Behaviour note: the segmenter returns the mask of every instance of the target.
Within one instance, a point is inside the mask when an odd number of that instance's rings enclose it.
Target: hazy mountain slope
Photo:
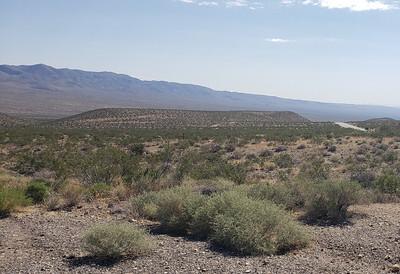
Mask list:
[[[293,111],[307,118],[315,120],[364,120],[377,117],[388,117],[400,119],[400,109],[386,107],[320,103],[307,101],[286,99],[277,97],[246,94],[234,92],[217,91],[201,86],[155,81],[143,81],[129,76],[106,72],[90,72],[66,69],[57,69],[43,65],[21,66],[14,66],[2,65],[0,69],[0,111],[12,114],[17,114],[34,117],[61,117],[99,108],[117,107],[122,108],[136,107],[141,108],[163,108],[201,110],[241,110],[264,111]]]
[[[293,112],[264,112],[232,111],[203,111],[148,109],[118,108],[120,109],[111,108],[113,109],[100,109],[87,112],[58,120],[49,123],[46,125],[74,128],[168,128],[229,127],[262,127],[286,124],[299,126],[309,123],[310,121]]]
[[[31,122],[30,121],[16,118],[3,113],[0,113],[0,128],[5,127],[11,127],[27,125]]]

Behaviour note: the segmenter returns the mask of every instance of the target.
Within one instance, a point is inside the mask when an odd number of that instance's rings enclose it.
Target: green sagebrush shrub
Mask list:
[[[32,180],[28,185],[25,192],[26,196],[32,200],[36,204],[44,202],[48,197],[50,193],[50,189],[47,183],[41,180]]]
[[[283,154],[276,155],[273,160],[276,165],[281,168],[291,168],[294,164],[294,163],[293,159],[291,155],[287,153],[283,153]]]
[[[112,187],[111,185],[104,183],[96,183],[87,187],[85,195],[86,195],[86,199],[91,200],[93,200],[101,198],[106,198],[110,196],[111,195]]]
[[[95,226],[87,231],[83,236],[82,241],[82,248],[92,256],[104,259],[117,259],[123,256],[131,256],[135,257],[144,255],[151,251],[153,247],[151,240],[148,234],[145,230],[129,224],[104,224]]]
[[[358,201],[360,193],[360,185],[353,182],[345,182],[341,181],[337,182],[331,181],[323,181],[321,182],[313,183],[308,189],[305,204],[306,218],[311,222],[319,222],[335,224],[345,221],[348,216],[348,208]]]
[[[196,209],[203,203],[205,197],[197,192],[193,192],[191,188],[187,187],[176,187],[158,192],[150,192],[134,198],[131,203],[133,212],[140,216],[159,221],[163,230],[170,233],[177,234],[184,234],[188,232],[189,225]]]
[[[170,233],[188,234],[201,239],[209,239],[215,244],[233,252],[249,255],[256,254],[271,254],[282,253],[289,250],[302,247],[307,243],[308,237],[299,224],[292,220],[288,214],[278,206],[267,200],[254,200],[248,197],[247,191],[242,190],[246,187],[237,187],[233,190],[213,193],[209,195],[202,195],[188,187],[177,187],[157,193],[151,192],[137,197],[132,200],[132,206],[136,214],[159,221],[162,229]]]
[[[315,180],[325,180],[329,178],[330,170],[330,168],[328,164],[326,164],[324,158],[320,157],[312,157],[308,159],[301,166],[299,173],[299,177],[304,179]]]
[[[2,186],[0,186],[0,218],[7,217],[11,213],[17,209],[19,207],[28,206],[31,202],[25,195],[25,193],[24,189],[17,188],[13,188]]]
[[[238,184],[242,184],[246,181],[247,169],[246,164],[233,164],[222,158],[219,153],[201,153],[191,152],[184,155],[178,163],[175,176],[177,180],[182,180],[186,175],[196,180],[203,180],[219,178],[225,178],[233,181]]]
[[[191,230],[193,234],[202,237],[207,237],[216,245],[227,249],[233,252],[245,255],[272,254],[277,254],[286,252],[293,249],[304,247],[308,241],[308,236],[300,225],[290,218],[287,212],[271,202],[251,199],[244,192],[235,190],[222,193],[210,198],[196,213],[191,224]]]
[[[379,176],[374,185],[380,191],[387,194],[400,194],[400,176],[395,173],[397,172],[391,171],[386,171],[380,176]]]
[[[111,184],[117,177],[122,175],[123,165],[127,158],[127,154],[113,147],[105,147],[89,153],[82,157],[78,170],[78,176],[82,182],[88,185],[98,183]]]
[[[285,208],[291,210],[304,207],[305,198],[305,183],[300,181],[298,182],[284,182],[273,184],[260,183],[246,187],[247,194],[250,198],[260,200],[267,200],[284,207]]]

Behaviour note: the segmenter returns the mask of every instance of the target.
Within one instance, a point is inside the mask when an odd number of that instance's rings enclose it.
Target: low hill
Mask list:
[[[398,122],[397,120],[390,118],[373,118],[375,119],[371,119],[364,121],[362,122],[364,123],[368,123],[366,124],[371,123],[394,123]]]
[[[355,122],[353,123],[368,130],[374,132],[379,135],[384,136],[400,136],[400,121],[389,118],[373,118],[375,119],[370,119],[365,121]]]
[[[352,122],[358,125],[361,125],[368,128],[375,128],[381,126],[396,126],[400,125],[400,121],[390,118],[372,118],[374,119],[369,119],[364,121],[360,121]]]
[[[261,127],[286,124],[294,124],[307,123],[310,121],[295,113],[291,112],[261,112],[239,111],[197,111],[175,110],[149,109],[137,109],[125,108],[115,109],[100,109],[87,112],[77,115],[50,122],[49,125],[71,128],[162,128],[217,127]]]
[[[142,108],[200,110],[209,111],[292,111],[314,121],[358,121],[378,117],[388,117],[400,119],[400,109],[389,107],[325,103],[288,99],[271,96],[225,91],[217,91],[203,86],[157,81],[145,81],[125,75],[108,72],[92,72],[68,69],[58,69],[45,65],[14,66],[6,65],[0,65],[0,111],[9,114],[42,119],[59,118],[99,108]]]

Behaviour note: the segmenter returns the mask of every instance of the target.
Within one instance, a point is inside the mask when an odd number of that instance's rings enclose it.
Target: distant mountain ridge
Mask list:
[[[18,66],[0,65],[0,111],[4,113],[39,118],[59,118],[99,108],[146,108],[221,111],[291,111],[315,121],[338,121],[365,120],[377,117],[389,117],[395,119],[400,119],[400,108],[376,106],[324,103],[308,101],[288,99],[272,96],[248,94],[236,92],[218,91],[203,86],[157,81],[145,81],[125,75],[108,72],[92,72],[68,69],[57,69],[43,64]]]

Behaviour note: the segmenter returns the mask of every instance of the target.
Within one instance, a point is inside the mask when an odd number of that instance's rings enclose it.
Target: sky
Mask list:
[[[73,68],[96,71],[110,71],[126,74],[146,80],[162,80],[203,85],[219,90],[236,91],[318,101],[400,106],[400,1],[392,0],[0,0],[0,63],[17,65],[42,63],[59,68]]]

